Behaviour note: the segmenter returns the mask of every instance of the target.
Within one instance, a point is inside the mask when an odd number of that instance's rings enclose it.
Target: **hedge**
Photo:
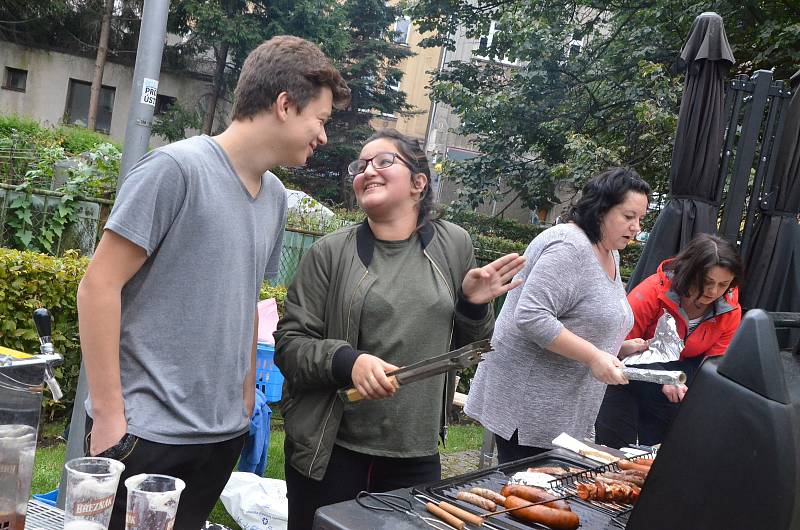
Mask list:
[[[53,321],[52,339],[56,350],[64,355],[65,363],[55,369],[55,374],[64,392],[64,399],[58,403],[53,402],[49,394],[45,392],[45,410],[51,419],[73,402],[80,362],[76,300],[78,285],[89,259],[81,257],[74,251],[67,251],[63,257],[55,257],[31,252],[0,248],[0,343],[4,346],[28,353],[38,353],[39,342],[32,317],[33,310],[44,306],[50,310]]]

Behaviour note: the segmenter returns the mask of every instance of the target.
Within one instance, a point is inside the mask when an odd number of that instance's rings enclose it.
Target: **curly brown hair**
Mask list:
[[[334,67],[318,46],[304,39],[293,36],[284,35],[271,38],[260,45],[249,54],[244,63],[235,91],[235,97],[233,109],[233,120],[251,119],[262,111],[270,109],[281,92],[287,92],[299,113],[314,98],[318,96],[322,87],[329,87],[333,94],[333,106],[338,109],[345,109],[350,103],[350,90],[338,71]]]

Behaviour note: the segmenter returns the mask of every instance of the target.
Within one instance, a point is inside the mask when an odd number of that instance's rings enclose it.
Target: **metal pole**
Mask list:
[[[157,91],[166,32],[166,26],[170,0],[145,0],[133,78],[124,146],[117,186],[117,191],[131,167],[144,155],[147,150],[151,133],[150,129],[155,107]],[[71,419],[65,458],[65,462],[83,455],[86,416],[84,403],[88,395],[88,384],[82,362]],[[65,501],[66,471],[62,470],[57,506],[63,509]]]
[[[166,26],[170,0],[145,0],[129,106],[128,120],[117,188],[121,185],[130,170],[147,151],[150,137],[152,120],[155,108],[157,90],[164,44],[166,36]]]

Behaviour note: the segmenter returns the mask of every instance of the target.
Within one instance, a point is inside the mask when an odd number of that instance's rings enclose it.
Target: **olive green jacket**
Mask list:
[[[339,386],[332,372],[333,355],[344,346],[358,347],[360,320],[366,295],[376,278],[369,269],[374,249],[374,237],[366,221],[358,225],[344,228],[320,239],[302,259],[285,301],[285,314],[277,326],[275,361],[285,378],[281,406],[285,424],[285,446],[287,462],[303,475],[318,480],[324,477],[342,417],[344,404],[336,395]],[[476,265],[471,239],[465,230],[449,222],[437,220],[420,227],[419,233],[422,249],[436,271],[444,279],[455,307],[451,329],[442,331],[451,336],[451,350],[490,336],[495,318],[490,308],[480,320],[473,320],[462,313],[459,298],[460,289],[465,273]],[[450,407],[455,389],[454,372],[447,376],[440,434],[443,441],[446,435],[447,411]]]

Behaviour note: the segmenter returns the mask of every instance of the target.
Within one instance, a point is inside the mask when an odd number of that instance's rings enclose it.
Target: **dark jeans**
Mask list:
[[[670,402],[662,391],[662,385],[632,380],[628,385],[612,385],[608,386],[595,423],[596,442],[610,447],[619,448],[633,444],[654,445],[661,443],[681,404]],[[694,358],[659,364],[645,365],[650,368],[669,370],[683,370],[687,376],[687,384],[690,384],[703,358]]]
[[[285,467],[289,515],[288,530],[310,530],[313,525],[314,515],[317,509],[323,506],[354,499],[359,491],[384,492],[440,480],[441,476],[441,468],[439,454],[423,457],[405,458],[380,457],[355,452],[335,445],[323,481],[316,481],[301,474],[290,465],[287,456]]]
[[[634,444],[653,445],[661,443],[678,410],[679,404],[670,402],[662,392],[662,385],[637,381],[633,381],[626,385],[608,385],[595,425],[596,442],[609,447],[619,448]]]
[[[548,450],[537,447],[520,445],[518,441],[518,431],[515,430],[511,438],[507,441],[497,434],[494,435],[498,453],[498,463],[501,464],[518,460],[539,454]]]
[[[197,530],[202,528],[228,480],[244,444],[246,433],[224,442],[204,444],[171,445],[152,442],[127,434],[118,444],[98,455],[119,460],[126,466],[121,476],[115,499],[109,530],[124,530],[128,489],[124,485],[125,479],[140,473],[162,474],[179,478],[187,484],[180,497],[174,530]],[[87,417],[86,432],[91,432],[92,420]],[[87,456],[89,436],[87,435],[85,450]]]

